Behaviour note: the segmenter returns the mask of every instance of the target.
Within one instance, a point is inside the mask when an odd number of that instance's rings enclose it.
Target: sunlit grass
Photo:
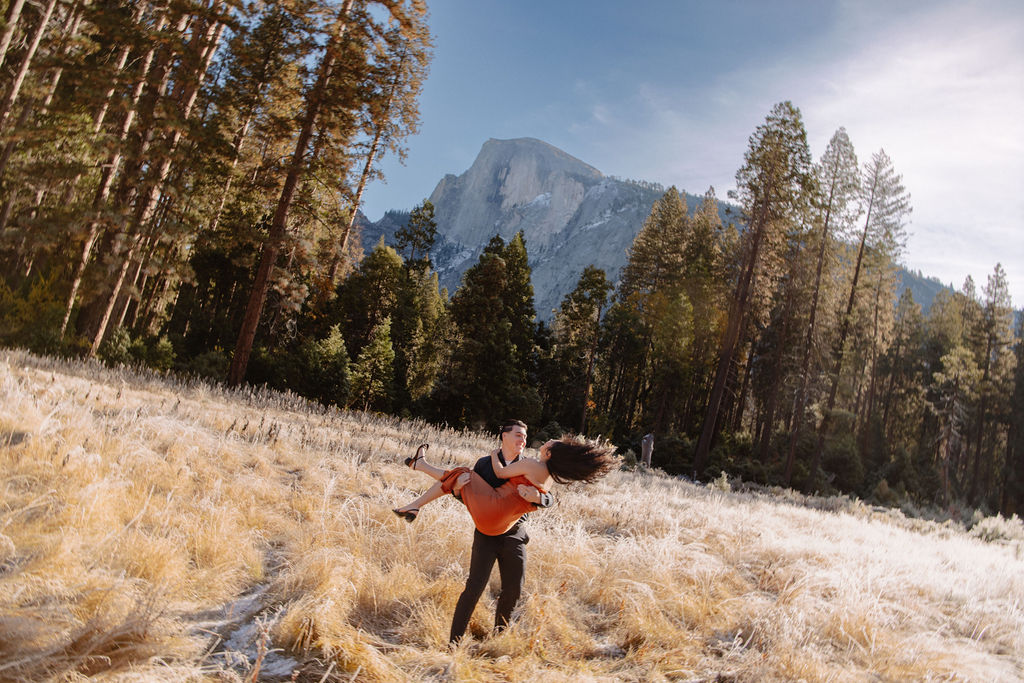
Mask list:
[[[493,444],[491,437],[312,406],[295,397],[250,390],[234,391],[0,350],[0,680],[242,680],[254,674],[272,679],[407,681],[712,680],[1019,680],[1024,678],[1024,566],[1019,538],[1006,540],[1002,524],[1015,534],[1020,520],[993,522],[990,543],[952,527],[880,513],[857,502],[735,492],[694,485],[656,473],[617,472],[592,487],[558,487],[556,507],[531,515],[526,588],[513,628],[490,638],[494,595],[486,594],[469,627],[476,638],[448,651],[448,623],[466,574],[472,529],[466,510],[449,498],[430,505],[411,526],[389,511],[430,482],[400,465],[420,441],[429,441],[433,462],[469,464]]]

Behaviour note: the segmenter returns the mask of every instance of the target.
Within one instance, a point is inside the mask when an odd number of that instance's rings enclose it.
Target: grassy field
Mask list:
[[[0,350],[0,680],[236,681],[241,680],[362,681],[771,681],[1024,680],[1024,531],[1019,520],[988,519],[973,528],[909,519],[850,500],[730,491],[728,484],[697,486],[657,473],[617,472],[591,487],[556,487],[557,506],[531,515],[527,585],[514,628],[489,638],[497,573],[470,626],[476,637],[450,652],[446,647],[449,619],[465,577],[473,528],[466,510],[450,498],[429,506],[411,526],[389,512],[431,482],[399,464],[422,441],[430,442],[432,462],[469,465],[496,442],[490,437],[375,416],[330,411],[278,394],[223,389]]]

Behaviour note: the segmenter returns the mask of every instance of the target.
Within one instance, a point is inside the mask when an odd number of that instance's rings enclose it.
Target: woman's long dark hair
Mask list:
[[[562,484],[578,481],[593,483],[617,467],[618,463],[613,454],[614,448],[573,436],[564,436],[550,446],[550,457],[546,463],[550,474],[555,481]]]

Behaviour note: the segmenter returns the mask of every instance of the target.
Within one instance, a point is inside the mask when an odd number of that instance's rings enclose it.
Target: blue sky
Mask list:
[[[407,140],[407,164],[385,157],[382,167],[387,179],[367,187],[362,210],[374,221],[390,208],[409,209],[425,199],[445,173],[464,173],[488,138],[536,137],[613,176],[660,182],[700,195],[711,185],[722,198],[732,186],[750,135],[776,102],[788,99],[801,109],[815,160],[838,127],[845,126],[862,163],[880,148],[888,153],[913,199],[905,264],[959,288],[968,274],[974,277],[980,291],[998,261],[1006,269],[1015,307],[1024,306],[1024,3],[1012,0],[908,1],[721,0],[717,1],[622,0],[428,0],[435,46],[431,71],[420,100],[421,132]]]

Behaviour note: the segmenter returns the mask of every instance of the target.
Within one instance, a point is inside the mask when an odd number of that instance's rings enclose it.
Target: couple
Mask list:
[[[549,507],[552,499],[548,491],[554,482],[582,481],[590,483],[607,474],[615,465],[612,450],[572,437],[549,441],[542,446],[538,458],[521,457],[527,441],[527,427],[522,421],[514,420],[504,424],[500,432],[500,447],[477,461],[473,469],[462,467],[446,470],[431,465],[422,457],[427,445],[420,446],[414,456],[406,459],[406,465],[438,480],[430,489],[410,504],[393,510],[396,514],[410,522],[416,518],[420,507],[448,493],[452,493],[466,505],[476,525],[466,586],[458,600],[452,622],[449,643],[456,643],[464,634],[473,611],[487,584],[493,566],[497,561],[501,580],[501,591],[497,602],[495,631],[506,628],[522,591],[528,536],[524,527],[525,513],[540,507]]]

